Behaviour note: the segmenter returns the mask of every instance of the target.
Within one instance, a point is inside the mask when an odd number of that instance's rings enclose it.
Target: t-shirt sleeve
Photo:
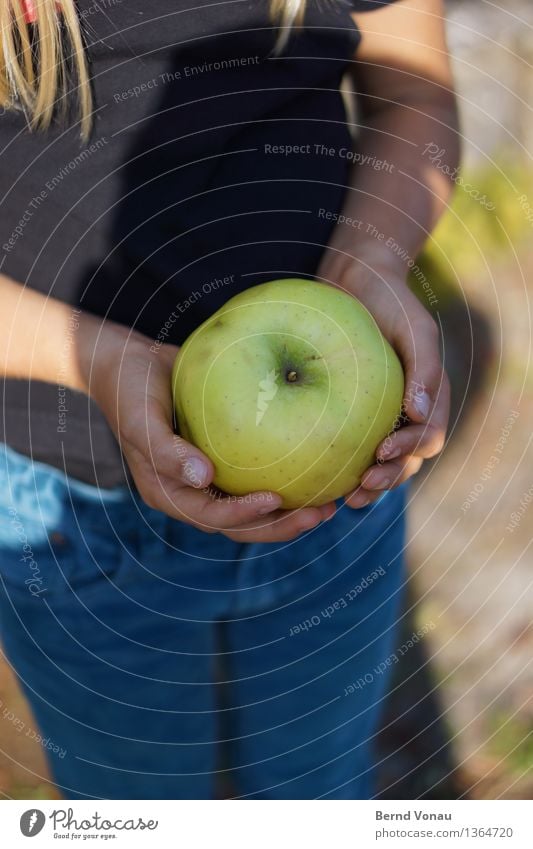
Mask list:
[[[349,0],[350,11],[361,12],[371,11],[398,1],[396,0]]]

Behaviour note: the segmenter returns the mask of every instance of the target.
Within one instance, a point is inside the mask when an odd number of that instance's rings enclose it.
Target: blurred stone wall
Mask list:
[[[510,0],[491,2],[487,0],[447,0],[448,38],[459,97],[464,145],[464,166],[488,164],[495,156],[512,147],[513,156],[521,158],[531,166],[533,156],[533,0]]]

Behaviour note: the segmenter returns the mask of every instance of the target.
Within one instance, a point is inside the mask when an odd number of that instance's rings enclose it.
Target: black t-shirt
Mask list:
[[[87,47],[96,115],[90,140],[80,143],[79,128],[56,124],[47,133],[28,133],[23,115],[10,111],[0,115],[0,224],[1,272],[55,298],[138,329],[154,339],[181,343],[194,328],[238,291],[278,276],[313,276],[334,224],[323,212],[340,210],[350,167],[351,140],[339,85],[361,37],[349,12],[371,10],[385,3],[360,0],[308,0],[303,26],[295,29],[281,56],[272,53],[278,31],[270,20],[268,0],[195,0],[194,5],[177,0],[100,0],[80,0],[77,4]],[[102,415],[85,395],[63,389],[60,374],[56,384],[9,380],[4,382],[4,440],[16,449],[83,479],[108,487],[124,481],[120,452]],[[65,344],[75,344],[76,311]]]

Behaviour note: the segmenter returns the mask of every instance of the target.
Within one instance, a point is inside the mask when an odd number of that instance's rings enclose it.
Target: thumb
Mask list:
[[[439,337],[436,325],[431,321],[426,321],[418,325],[405,326],[402,336],[396,340],[396,347],[401,357],[405,373],[405,385],[403,411],[412,421],[419,423],[426,423],[430,418],[443,378],[443,370],[440,356]]]
[[[184,484],[197,488],[204,488],[213,480],[214,474],[214,468],[212,463],[201,451],[181,437],[172,433],[174,455],[177,462],[177,470],[178,476]]]
[[[162,410],[152,409],[146,420],[146,438],[142,440],[145,444],[145,449],[143,453],[148,454],[146,458],[160,474],[182,481],[184,485],[200,488],[208,486],[213,479],[215,470],[209,458],[193,445],[175,433]],[[137,440],[137,447],[142,448]]]

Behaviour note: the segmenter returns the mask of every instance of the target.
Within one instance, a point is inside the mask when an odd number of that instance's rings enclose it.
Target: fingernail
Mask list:
[[[393,449],[386,449],[379,453],[383,461],[395,459],[401,455],[402,451],[401,447],[397,447]]]
[[[398,458],[402,452],[402,448],[396,448],[384,457],[387,460],[395,460],[397,456]]]
[[[191,457],[184,463],[183,470],[186,479],[193,487],[201,487],[206,485],[208,481],[209,469],[204,461],[197,457]]]
[[[425,391],[419,394],[415,394],[413,401],[413,405],[418,413],[424,420],[428,418],[431,403],[429,395]]]
[[[382,489],[386,489],[390,486],[391,482],[390,478],[382,478],[381,475],[371,473],[364,481],[364,486],[367,488],[380,490]]]

